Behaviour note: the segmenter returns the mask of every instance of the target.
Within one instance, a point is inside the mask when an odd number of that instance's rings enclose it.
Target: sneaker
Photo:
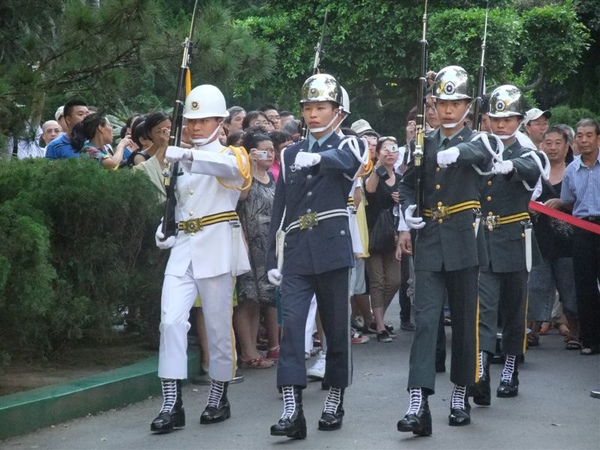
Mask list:
[[[365,325],[362,316],[356,316],[351,318],[351,327],[357,330],[363,330],[363,329]]]
[[[377,333],[377,340],[380,342],[387,343],[392,342],[392,338],[387,330],[383,330],[383,331]]]
[[[362,344],[366,343],[371,339],[367,336],[366,336],[352,328],[352,333],[351,340],[352,344]]]
[[[320,352],[315,362],[312,367],[307,370],[307,378],[314,380],[323,380],[325,375],[326,363],[326,353]]]

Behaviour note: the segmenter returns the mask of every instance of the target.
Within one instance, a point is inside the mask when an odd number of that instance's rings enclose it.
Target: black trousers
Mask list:
[[[280,287],[283,322],[277,373],[277,386],[293,385],[306,387],[305,344],[305,327],[309,308],[312,297],[316,295],[318,309],[326,338],[327,344],[325,384],[337,388],[346,388],[351,384],[352,372],[350,329],[350,302],[349,290],[350,268],[342,268],[316,275],[299,275],[289,274],[284,276]]]
[[[600,277],[600,235],[576,228],[574,236],[573,257],[573,262],[580,332],[580,337],[583,347],[592,347],[600,345],[600,294],[598,284]]]

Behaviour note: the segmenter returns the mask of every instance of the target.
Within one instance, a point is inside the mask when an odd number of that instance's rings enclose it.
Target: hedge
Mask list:
[[[162,207],[158,204],[155,188],[145,175],[124,169],[117,171],[104,170],[95,161],[74,159],[60,160],[32,159],[0,163],[0,367],[12,357],[28,355],[47,357],[66,344],[86,337],[98,340],[109,339],[113,325],[125,321],[155,340],[157,332],[161,285],[166,255],[154,246],[154,233],[162,214]]]

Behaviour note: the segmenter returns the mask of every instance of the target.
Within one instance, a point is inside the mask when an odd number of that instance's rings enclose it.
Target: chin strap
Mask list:
[[[461,118],[455,123],[441,123],[442,128],[454,128],[463,123],[465,119],[470,111],[470,108],[467,108],[465,112]],[[437,116],[437,110],[434,104],[434,109]]]
[[[310,133],[320,133],[325,131],[329,129],[334,123],[338,118],[340,114],[339,110],[338,110],[331,121],[325,126],[323,127],[309,128]]]

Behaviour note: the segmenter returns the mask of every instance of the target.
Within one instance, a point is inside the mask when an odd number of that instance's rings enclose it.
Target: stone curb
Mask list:
[[[0,397],[0,439],[32,432],[34,430],[88,415],[120,407],[146,399],[150,396],[160,394],[160,384],[157,379],[158,357],[154,356],[134,364],[58,385],[54,385]],[[188,365],[190,376],[198,371],[199,359],[197,352],[189,352]]]

